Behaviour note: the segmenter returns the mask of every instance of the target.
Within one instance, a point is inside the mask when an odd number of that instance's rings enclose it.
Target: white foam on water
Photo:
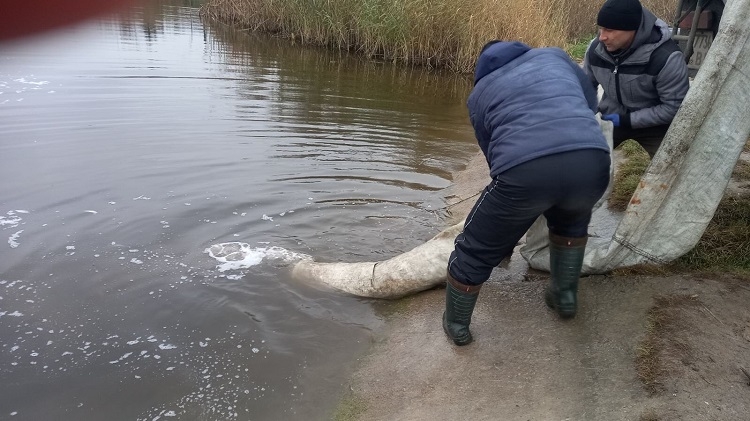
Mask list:
[[[20,236],[20,234],[25,230],[19,230],[8,238],[8,243],[11,248],[17,248],[20,244],[16,241]]]
[[[20,83],[34,85],[38,86],[45,85],[51,83],[48,81],[33,81],[25,80],[27,79],[23,77],[21,78],[13,80]]]
[[[110,361],[110,364],[116,364],[128,358],[129,357],[133,354],[132,352],[128,352],[123,355],[117,360]]]
[[[12,211],[10,211],[6,213],[9,216],[0,216],[0,226],[4,226],[9,225],[11,228],[19,226],[18,225],[22,220],[23,219],[19,217]]]
[[[45,375],[76,371],[103,365],[127,378],[148,379],[197,367],[207,377],[194,379],[193,387],[175,401],[166,402],[144,410],[138,420],[181,418],[205,407],[222,420],[237,419],[238,415],[234,408],[242,390],[248,390],[253,395],[249,399],[262,399],[275,391],[266,384],[248,380],[247,368],[244,364],[248,358],[267,359],[271,351],[256,341],[228,332],[209,338],[204,335],[194,338],[195,331],[179,331],[170,337],[160,337],[148,331],[137,333],[89,331],[77,322],[60,326],[53,320],[34,318],[39,303],[45,300],[44,292],[48,286],[44,282],[36,284],[21,280],[0,279],[1,300],[0,319],[3,325],[15,325],[19,335],[12,343],[0,341],[0,345],[14,370],[30,367]],[[101,251],[100,259],[111,259],[123,266],[138,265],[139,270],[150,271],[165,264],[175,266],[179,269],[169,287],[151,293],[157,298],[177,287],[209,282],[211,278],[206,272],[216,272],[213,268],[194,268],[175,260],[180,257],[122,244],[112,240],[111,247]],[[295,261],[311,257],[266,244],[262,245],[235,242],[214,245],[204,251],[217,260],[221,271],[250,267],[270,260],[275,263]],[[15,224],[25,224],[22,211],[10,211],[2,220],[15,221],[1,226],[9,234],[18,230],[9,227]],[[70,241],[61,245],[67,256],[80,251],[80,245]],[[241,279],[240,271],[223,276],[227,279]],[[91,317],[86,324],[98,323],[98,319]],[[18,307],[6,308],[9,301]],[[220,358],[215,349],[222,349]]]
[[[270,260],[279,261],[285,263],[290,263],[305,259],[311,259],[310,255],[292,252],[280,247],[251,247],[248,243],[240,242],[231,242],[227,243],[215,244],[203,251],[221,263],[217,267],[220,272],[243,269],[258,265],[265,260]]]

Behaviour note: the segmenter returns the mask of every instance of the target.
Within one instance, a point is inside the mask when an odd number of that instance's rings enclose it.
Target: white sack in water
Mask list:
[[[633,196],[622,220],[611,237],[590,238],[585,255],[583,273],[606,273],[614,268],[643,263],[667,263],[690,251],[698,242],[722,198],[733,169],[750,134],[750,122],[746,108],[750,100],[750,24],[750,0],[732,0],[725,8],[719,32],[689,92],[667,134]],[[364,297],[395,298],[444,284],[448,259],[454,247],[453,241],[464,226],[460,223],[447,229],[417,248],[382,262],[344,263],[318,263],[305,259],[294,266],[293,276],[304,281],[320,282],[341,291]],[[549,256],[546,223],[541,217],[527,233],[527,242],[520,252],[533,268],[549,271]],[[604,133],[608,134],[608,126],[603,124]]]
[[[425,243],[409,251],[384,261],[378,262],[336,263],[320,263],[305,259],[293,267],[292,276],[297,279],[309,282],[317,282],[325,284],[338,290],[359,296],[375,298],[395,298],[432,288],[445,282],[448,259],[454,247],[454,240],[463,228],[463,221],[443,231]]]

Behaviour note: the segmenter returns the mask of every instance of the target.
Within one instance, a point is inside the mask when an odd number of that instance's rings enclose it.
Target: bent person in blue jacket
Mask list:
[[[603,97],[598,107],[603,119],[612,121],[614,126],[614,148],[627,139],[635,139],[653,158],[689,89],[688,68],[683,54],[674,40],[667,24],[641,5],[638,0],[607,0],[598,13],[599,36],[589,45],[584,60],[584,70],[590,77],[594,87],[601,85],[603,89]]]
[[[463,231],[457,236],[447,269],[446,303],[443,324],[446,334],[456,345],[466,345],[472,341],[469,325],[481,286],[489,277],[494,267],[513,252],[515,245],[538,217],[544,214],[549,227],[551,280],[545,295],[546,303],[564,318],[574,317],[577,306],[577,288],[593,206],[603,194],[609,182],[610,152],[595,115],[597,103],[596,94],[583,70],[559,48],[531,48],[519,42],[492,41],[484,46],[476,64],[475,83],[467,104],[478,143],[487,160],[492,181],[483,191],[466,220]]]

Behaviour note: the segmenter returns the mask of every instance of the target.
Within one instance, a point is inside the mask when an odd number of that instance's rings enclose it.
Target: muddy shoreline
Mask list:
[[[525,271],[523,259],[517,256],[495,270],[480,294],[472,324],[475,342],[467,347],[456,347],[445,338],[440,321],[444,303],[444,288],[434,289],[383,305],[390,313],[385,329],[377,334],[369,354],[361,358],[342,394],[342,403],[332,418],[339,420],[445,420],[462,419],[485,420],[544,420],[553,419],[598,420],[742,420],[750,410],[750,387],[741,368],[750,370],[750,286],[743,280],[720,275],[622,276],[591,276],[581,279],[579,315],[573,320],[563,321],[545,307],[541,293],[548,280],[547,274]],[[485,160],[479,151],[456,176],[447,198],[449,214],[446,225],[460,221],[474,205],[476,195],[490,181]],[[649,385],[644,374],[643,348],[648,345],[654,348],[649,356],[654,372]],[[653,314],[664,314],[669,322],[655,330]]]

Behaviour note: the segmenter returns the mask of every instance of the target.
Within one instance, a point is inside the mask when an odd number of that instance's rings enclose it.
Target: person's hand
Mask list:
[[[607,120],[612,122],[614,127],[619,127],[620,125],[620,118],[619,114],[606,114],[601,117],[603,120]]]

